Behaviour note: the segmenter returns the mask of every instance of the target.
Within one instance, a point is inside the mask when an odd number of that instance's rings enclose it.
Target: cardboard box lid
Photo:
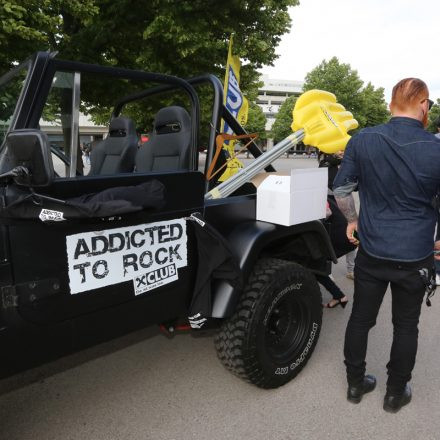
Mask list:
[[[327,188],[328,178],[328,169],[324,167],[320,168],[311,168],[293,169],[289,171],[271,172],[263,172],[258,174],[251,179],[251,183],[258,189],[264,180],[271,176],[283,176],[290,177],[291,189],[299,190],[304,189],[323,188],[321,187]]]
[[[280,176],[290,176],[290,171],[282,171],[280,172],[263,172],[259,173],[251,179],[251,182],[257,189],[263,181],[269,176],[271,175]]]
[[[262,191],[269,192],[284,193],[289,194],[291,191],[291,176],[273,175],[269,175],[262,181],[257,189],[257,194],[261,194]]]

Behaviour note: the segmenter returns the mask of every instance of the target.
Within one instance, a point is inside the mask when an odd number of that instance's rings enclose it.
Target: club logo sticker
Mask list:
[[[135,295],[139,295],[148,291],[164,285],[174,281],[178,280],[178,273],[175,264],[172,264],[146,273],[136,277],[133,281],[134,283]]]

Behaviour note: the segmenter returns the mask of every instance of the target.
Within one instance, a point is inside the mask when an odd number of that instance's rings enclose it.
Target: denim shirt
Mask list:
[[[387,124],[366,128],[351,138],[347,146],[342,163],[333,185],[335,196],[344,197],[357,186],[359,191],[360,203],[358,230],[361,245],[365,252],[377,258],[400,261],[418,261],[432,255],[437,214],[432,202],[440,187],[440,139],[425,131],[421,122],[415,119],[404,117],[394,117]]]

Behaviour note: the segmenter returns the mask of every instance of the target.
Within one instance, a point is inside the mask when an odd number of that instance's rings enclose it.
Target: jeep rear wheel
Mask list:
[[[308,361],[318,340],[322,319],[321,293],[314,276],[306,269],[296,263],[269,258],[258,261],[241,296],[234,315],[224,322],[215,339],[215,345],[219,359],[232,372],[241,378],[262,388],[275,388],[288,382],[298,374]]]

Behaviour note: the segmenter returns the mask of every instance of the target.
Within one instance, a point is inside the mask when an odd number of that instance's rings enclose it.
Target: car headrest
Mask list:
[[[109,126],[109,135],[112,137],[122,137],[127,136],[136,135],[136,132],[134,124],[132,120],[128,118],[122,117],[117,117],[112,119]]]
[[[190,129],[190,117],[188,113],[184,108],[177,106],[171,106],[160,109],[156,115],[154,123],[154,128],[157,134],[164,134],[175,133],[181,131],[185,131]]]

